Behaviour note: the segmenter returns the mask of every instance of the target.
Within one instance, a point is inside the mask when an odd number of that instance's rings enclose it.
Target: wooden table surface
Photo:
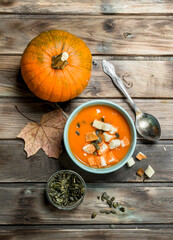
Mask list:
[[[173,85],[173,0],[124,0],[120,1],[112,0],[65,0],[61,2],[57,0],[0,0],[0,7],[0,240],[61,239],[141,239],[173,239]],[[65,151],[58,160],[48,158],[41,149],[35,156],[26,159],[26,154],[23,149],[24,142],[16,137],[27,121],[15,109],[16,104],[24,114],[38,121],[42,114],[54,109],[54,105],[36,98],[27,88],[20,74],[20,61],[23,50],[31,39],[41,32],[50,29],[59,29],[68,31],[83,39],[89,47],[93,56],[93,69],[90,83],[79,97],[61,105],[66,113],[71,113],[78,105],[91,99],[108,99],[125,108],[134,120],[134,114],[124,98],[114,86],[109,78],[103,74],[101,67],[102,59],[110,60],[115,66],[118,74],[123,80],[130,94],[141,109],[155,115],[159,120],[162,127],[162,134],[161,139],[157,144],[152,144],[139,138],[134,155],[140,151],[147,155],[147,159],[137,163],[131,169],[125,166],[116,172],[105,175],[96,175],[85,172],[72,163]],[[87,183],[87,193],[83,203],[76,209],[72,211],[58,211],[49,205],[45,196],[45,184],[50,175],[61,169],[72,169],[82,175]],[[95,219],[91,219],[91,213],[102,205],[96,197],[104,191],[112,195],[129,209],[127,215],[98,215]],[[144,179],[137,176],[136,172],[140,167],[145,169],[149,163],[157,173],[150,179]]]

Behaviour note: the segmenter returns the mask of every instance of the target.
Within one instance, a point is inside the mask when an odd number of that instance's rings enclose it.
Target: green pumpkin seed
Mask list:
[[[119,138],[119,133],[115,133],[116,138]]]
[[[109,200],[113,202],[115,199],[115,197],[113,197]]]
[[[79,129],[80,127],[80,123],[78,121],[77,126]]]
[[[102,117],[101,120],[103,122],[106,120]]]
[[[91,216],[92,219],[96,217],[97,214],[95,213],[97,212],[93,212]]]
[[[79,137],[80,134],[79,131],[76,131],[76,133]]]

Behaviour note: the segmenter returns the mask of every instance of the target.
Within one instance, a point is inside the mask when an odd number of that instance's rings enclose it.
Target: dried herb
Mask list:
[[[76,133],[79,137],[80,134],[79,131],[76,131]]]
[[[73,205],[81,199],[84,194],[85,190],[82,182],[81,181],[75,174],[67,172],[63,172],[54,176],[49,183],[49,185],[48,194],[51,200],[59,207],[64,207],[68,206]]]

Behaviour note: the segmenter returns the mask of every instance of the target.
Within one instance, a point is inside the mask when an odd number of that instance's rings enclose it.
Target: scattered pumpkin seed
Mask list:
[[[80,134],[79,131],[76,131],[76,133],[79,137]]]
[[[111,229],[115,229],[115,225],[111,224],[110,227]]]
[[[93,151],[93,155],[97,155],[97,154],[96,150],[94,153]]]
[[[105,210],[105,211],[106,214],[110,214],[112,212],[109,210]]]
[[[116,214],[116,211],[115,210],[111,210],[112,215],[113,214]]]
[[[92,219],[96,217],[97,214],[95,213],[97,212],[93,212],[91,216]]]
[[[117,206],[117,203],[114,202],[113,205],[114,208],[117,208],[118,204]]]
[[[109,200],[113,202],[115,199],[115,197],[113,197]]]
[[[121,212],[125,212],[125,208],[124,207],[120,207],[119,209]]]
[[[99,136],[98,142],[101,143],[102,141],[101,137]]]
[[[105,210],[100,210],[100,213],[105,213]]]
[[[77,126],[79,129],[80,127],[80,123],[78,121]]]

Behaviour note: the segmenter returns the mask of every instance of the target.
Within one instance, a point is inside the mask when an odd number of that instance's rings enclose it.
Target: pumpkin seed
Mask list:
[[[115,197],[113,197],[109,200],[113,202],[115,199]]]
[[[93,212],[91,216],[92,219],[96,217],[97,214],[95,213],[97,212]]]
[[[124,207],[120,207],[119,209],[121,212],[125,212],[125,208]]]
[[[111,210],[112,215],[113,214],[116,214],[116,211],[115,210]]]
[[[77,126],[79,129],[80,127],[80,123],[78,121]]]
[[[99,148],[101,147],[97,144],[95,144],[96,151],[97,150],[101,149]]]
[[[119,138],[119,133],[115,133],[116,138]]]
[[[105,211],[106,214],[110,214],[112,212],[109,210],[105,210]]]
[[[93,155],[97,155],[97,154],[96,150],[94,153],[93,151]]]
[[[102,117],[101,120],[103,122],[106,120]]]
[[[105,210],[100,210],[100,213],[105,213]]]
[[[99,136],[98,142],[101,143],[102,141],[101,137]]]
[[[100,196],[97,196],[97,199],[100,200]]]
[[[117,208],[118,204],[117,206],[117,203],[114,202],[113,205],[114,208]]]
[[[80,134],[79,131],[76,131],[76,133],[79,137]]]
[[[100,132],[99,130],[96,130],[96,135],[98,136]]]

